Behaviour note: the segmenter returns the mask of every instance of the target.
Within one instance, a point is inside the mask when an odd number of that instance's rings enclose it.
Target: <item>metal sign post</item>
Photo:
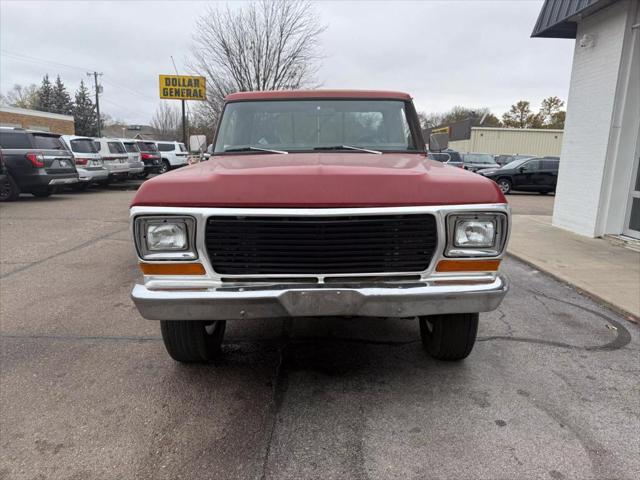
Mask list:
[[[182,132],[183,142],[186,146],[188,142],[187,135],[186,115],[185,112],[185,100],[183,99],[181,100],[182,112]]]

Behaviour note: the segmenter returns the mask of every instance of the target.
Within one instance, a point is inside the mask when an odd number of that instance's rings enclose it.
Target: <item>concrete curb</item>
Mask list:
[[[636,316],[632,313],[614,304],[591,292],[577,286],[561,275],[559,275],[521,256],[508,251],[507,252],[507,256],[511,257],[547,275],[564,284],[569,286],[581,294],[599,303],[609,309],[620,315],[630,322],[640,326],[640,318]]]

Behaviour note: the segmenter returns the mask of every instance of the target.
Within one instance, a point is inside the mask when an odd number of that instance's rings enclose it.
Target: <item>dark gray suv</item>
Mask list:
[[[39,197],[49,196],[57,186],[75,183],[79,180],[72,154],[68,151],[58,134],[13,128],[0,127],[0,146],[6,168],[21,192],[27,192]]]

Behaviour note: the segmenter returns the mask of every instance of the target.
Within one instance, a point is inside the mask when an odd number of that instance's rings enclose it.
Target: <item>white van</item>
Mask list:
[[[61,138],[73,155],[78,176],[78,182],[71,187],[78,190],[86,190],[91,183],[105,183],[108,179],[109,172],[104,166],[100,155],[96,147],[93,142],[92,138],[72,135],[62,135]]]
[[[112,138],[93,138],[94,144],[98,150],[106,168],[109,173],[109,181],[117,179],[126,179],[129,174],[129,169],[128,156],[124,146],[118,139]]]
[[[141,154],[135,140],[131,139],[119,139],[123,145],[126,151],[128,157],[129,171],[129,178],[139,178],[140,174],[142,174],[144,170],[144,164],[141,158]]]
[[[183,143],[175,141],[155,141],[156,145],[162,157],[162,165],[160,173],[164,173],[169,170],[172,169],[187,165],[188,151]]]

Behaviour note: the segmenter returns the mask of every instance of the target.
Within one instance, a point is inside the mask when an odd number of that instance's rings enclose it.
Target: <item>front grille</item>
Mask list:
[[[206,228],[206,246],[212,267],[217,273],[229,275],[290,274],[338,274],[404,272],[419,272],[425,270],[430,263],[437,244],[437,230],[434,216],[430,214],[403,214],[397,215],[300,217],[296,216],[219,216],[209,217]]]

